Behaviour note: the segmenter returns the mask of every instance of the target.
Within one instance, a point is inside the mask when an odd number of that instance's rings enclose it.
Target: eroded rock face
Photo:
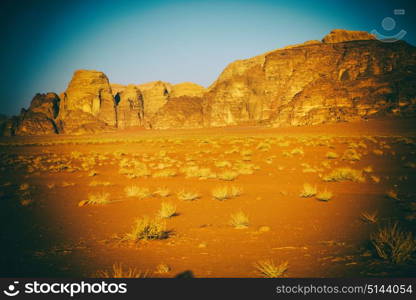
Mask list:
[[[327,43],[335,43],[351,41],[364,40],[376,40],[375,36],[365,31],[352,31],[340,29],[337,29],[333,30],[327,35],[322,39],[322,42]]]
[[[172,98],[176,98],[184,96],[191,97],[202,97],[206,90],[205,88],[197,84],[190,82],[185,82],[177,84],[176,84],[172,86],[171,91],[169,97]]]
[[[165,82],[159,81],[155,81],[157,82],[152,82],[144,84],[138,85],[137,86],[142,92],[143,96],[144,106],[144,114],[147,119],[152,118],[155,113],[167,103],[171,89],[171,84]]]
[[[202,99],[198,97],[191,97],[184,96],[177,98],[170,98],[166,104],[153,116],[150,123],[152,128],[157,129],[182,128],[198,128],[203,127],[203,122]]]
[[[98,71],[84,70],[79,70],[74,73],[66,91],[62,94],[61,99],[60,111],[59,118],[62,124],[70,122],[75,123],[76,114],[72,112],[81,112],[89,114],[97,119],[97,122],[103,122],[109,126],[116,127],[116,113],[115,102],[107,76],[103,73]],[[79,118],[78,122],[80,126],[84,124],[83,119]],[[71,116],[72,121],[68,121],[68,116]],[[64,127],[65,132],[69,130]]]
[[[141,92],[137,87],[133,85],[129,85],[121,91],[116,95],[117,109],[117,127],[122,129],[134,126],[142,126],[144,121],[144,111],[143,96]]]
[[[55,122],[55,119],[58,113],[60,98],[54,93],[48,93],[46,94],[36,94],[32,100],[29,109],[22,109],[20,115],[11,118],[2,124],[2,133],[6,136],[18,135],[22,136],[27,135],[40,135],[55,134],[59,132]]]
[[[273,126],[291,126],[315,124],[326,122],[343,121],[372,116],[388,114],[399,115],[410,115],[414,113],[416,102],[416,51],[414,47],[404,42],[384,43],[363,34],[345,34],[343,30],[340,34],[331,34],[324,38],[324,43],[314,42],[277,50],[249,59],[230,64],[212,86],[204,97],[204,126],[222,126],[247,123],[266,124]],[[344,42],[334,42],[339,40]]]

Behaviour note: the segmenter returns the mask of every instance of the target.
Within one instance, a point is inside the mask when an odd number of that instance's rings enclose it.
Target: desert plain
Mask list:
[[[416,133],[414,119],[384,119],[377,119],[285,128],[272,128],[233,126],[217,128],[156,130],[128,129],[86,136],[58,135],[2,137],[0,141],[1,191],[1,276],[72,277],[348,277],[384,277],[415,276],[414,255],[416,222]]]

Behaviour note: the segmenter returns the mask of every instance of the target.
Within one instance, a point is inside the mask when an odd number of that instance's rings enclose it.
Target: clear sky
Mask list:
[[[15,0],[0,0],[0,113],[17,114],[21,107],[27,107],[36,92],[63,92],[76,69],[93,69],[105,72],[112,83],[141,83],[158,80],[174,83],[190,81],[206,86],[213,82],[228,63],[238,59],[246,58],[288,45],[314,39],[320,39],[332,29],[339,28],[370,31],[375,29],[384,34],[394,34],[403,29],[407,31],[405,38],[409,43],[416,45],[415,28],[415,9],[411,5],[412,1],[307,1],[303,0],[275,1],[258,0],[254,1],[232,0],[211,1],[159,0],[148,1],[132,0],[56,0],[52,1],[44,0],[29,1]],[[381,21],[386,17],[393,17],[396,22],[396,28],[387,33],[381,26]],[[405,15],[394,15],[393,9],[405,9]]]

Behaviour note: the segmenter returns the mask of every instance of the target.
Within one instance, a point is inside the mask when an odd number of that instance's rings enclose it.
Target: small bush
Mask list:
[[[164,239],[168,237],[168,233],[166,229],[166,223],[163,219],[157,218],[151,219],[146,216],[141,218],[137,218],[131,232],[126,234],[125,239],[137,242],[141,240],[147,240]]]
[[[376,250],[379,257],[383,259],[388,260],[395,264],[400,264],[409,261],[416,250],[416,241],[413,237],[412,233],[403,231],[399,228],[397,223],[392,224],[388,224],[384,227],[378,229],[378,231],[371,235],[371,241]]]

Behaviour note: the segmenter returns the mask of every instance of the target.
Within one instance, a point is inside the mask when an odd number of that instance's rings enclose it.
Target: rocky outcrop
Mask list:
[[[169,95],[170,98],[176,98],[184,96],[191,97],[202,97],[206,90],[205,88],[197,84],[190,82],[185,82],[177,84],[176,84],[172,86],[171,91]]]
[[[29,109],[22,109],[20,115],[13,117],[2,124],[2,132],[4,136],[19,135],[42,135],[59,133],[55,122],[58,112],[60,100],[56,94],[52,93],[45,94],[36,94],[32,100]]]
[[[171,89],[171,84],[161,81],[152,82],[136,86],[142,91],[144,103],[144,113],[147,119],[152,118],[155,113],[167,103]]]
[[[181,96],[183,97],[169,99],[167,103],[153,116],[150,123],[153,129],[185,128],[199,128],[203,126],[202,98],[197,97],[193,97]]]
[[[415,111],[416,99],[416,51],[414,47],[404,42],[384,43],[369,35],[353,33],[349,34],[336,30],[323,39],[324,43],[314,42],[277,50],[246,60],[234,62],[228,66],[204,97],[204,126],[221,126],[250,123],[278,126],[305,125],[336,121],[347,121],[353,119],[385,114],[408,115]]]
[[[77,70],[74,74],[72,79],[69,84],[67,89],[61,96],[61,103],[59,111],[58,122],[60,130],[66,133],[74,133],[78,131],[78,126],[82,132],[86,126],[95,128],[112,127],[116,127],[116,105],[108,79],[104,73],[96,71],[84,70]]]
[[[80,70],[76,71],[66,91],[59,97],[54,93],[36,95],[28,110],[22,110],[21,114],[1,124],[4,135],[24,135],[58,133],[82,134],[140,126],[157,129],[206,127],[236,125],[294,126],[353,120],[381,116],[416,116],[416,48],[403,41],[385,43],[377,40],[368,32],[337,30],[332,31],[320,41],[314,40],[265,53],[252,58],[236,61],[228,65],[214,83],[207,89],[189,82],[173,85],[166,82],[158,81],[137,85],[110,84],[105,74],[97,71]]]
[[[350,41],[365,40],[376,40],[375,36],[365,31],[352,31],[340,29],[337,29],[333,30],[327,35],[322,39],[322,42],[327,43],[337,43]]]
[[[122,129],[134,126],[142,126],[144,121],[144,111],[143,96],[140,90],[136,86],[132,85],[128,85],[128,86],[118,93],[117,93],[115,98],[117,105],[117,127]]]

